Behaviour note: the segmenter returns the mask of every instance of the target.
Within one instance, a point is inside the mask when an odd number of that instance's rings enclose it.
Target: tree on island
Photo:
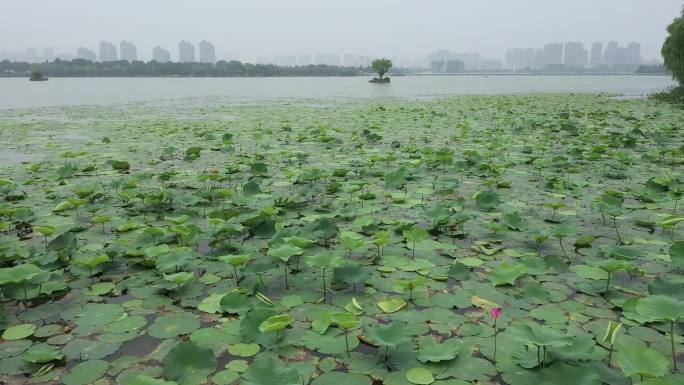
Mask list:
[[[391,59],[382,58],[381,59],[377,59],[372,62],[372,69],[379,75],[379,79],[382,80],[384,75],[387,73],[392,66],[393,65]]]
[[[668,35],[664,43],[661,51],[666,67],[671,71],[673,76],[680,84],[684,84],[684,9],[681,15],[673,20],[673,22],[667,27]]]

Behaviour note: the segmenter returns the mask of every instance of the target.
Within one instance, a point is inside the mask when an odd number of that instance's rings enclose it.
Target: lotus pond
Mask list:
[[[684,110],[649,101],[625,101],[599,95],[530,95],[522,96],[470,96],[433,100],[284,100],[234,103],[215,98],[103,107],[70,107],[0,112],[0,290],[0,383],[167,385],[171,384],[312,385],[615,384],[674,385],[684,383],[684,217],[681,199],[684,192]]]

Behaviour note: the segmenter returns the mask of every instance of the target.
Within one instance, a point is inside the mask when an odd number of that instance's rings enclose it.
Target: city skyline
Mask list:
[[[259,56],[270,57],[306,54],[350,53],[362,56],[396,56],[400,58],[418,58],[426,53],[445,48],[459,52],[479,52],[483,57],[503,58],[506,50],[515,47],[541,47],[550,41],[580,41],[587,45],[594,41],[640,41],[642,54],[646,60],[657,59],[666,34],[666,27],[681,8],[681,1],[661,0],[656,4],[635,0],[607,0],[599,2],[584,0],[562,3],[534,0],[515,2],[501,0],[473,3],[452,2],[445,0],[433,0],[429,6],[407,0],[368,2],[353,0],[333,5],[307,0],[295,0],[284,3],[271,0],[259,0],[240,4],[215,0],[202,0],[192,4],[177,0],[136,2],[128,0],[105,4],[68,0],[45,2],[28,0],[8,4],[0,15],[0,51],[16,52],[31,47],[54,47],[55,53],[74,53],[82,45],[92,50],[100,40],[113,41],[127,40],[136,43],[140,60],[151,60],[153,47],[160,46],[175,53],[175,45],[181,40],[191,41],[196,46],[203,38],[215,44],[217,61],[238,53],[244,61],[255,61]],[[53,20],[78,18],[79,23],[66,24],[56,30],[49,27]],[[83,36],[93,37],[90,43],[83,40]],[[30,34],[13,32],[31,30]]]
[[[433,61],[459,60],[463,62],[466,69],[529,68],[540,68],[550,65],[583,66],[601,64],[612,65],[638,65],[643,63],[654,64],[659,60],[646,60],[640,55],[641,43],[631,42],[625,47],[620,47],[617,41],[609,41],[604,52],[604,42],[591,42],[585,47],[584,43],[579,41],[569,41],[564,43],[556,42],[546,44],[539,48],[509,48],[501,58],[485,58],[479,53],[461,53],[442,48],[417,58],[400,58],[395,55],[390,56],[398,67],[430,68]],[[138,60],[146,61],[215,63],[222,60],[227,61],[235,60],[258,64],[273,64],[281,66],[299,66],[313,64],[359,67],[368,66],[374,57],[349,53],[323,53],[313,54],[305,53],[271,56],[260,55],[253,59],[242,59],[236,54],[223,54],[217,55],[215,46],[211,41],[203,40],[199,42],[196,56],[195,44],[186,40],[178,41],[178,49],[175,55],[162,46],[154,46],[148,60],[138,56],[137,44],[122,39],[118,52],[116,45],[107,41],[100,41],[98,52],[82,46],[78,48],[75,55],[54,53],[54,48],[49,46],[43,47],[43,55],[38,55],[37,47],[28,47],[24,53],[11,53],[16,57],[2,57],[8,53],[0,51],[0,60],[6,59],[20,61],[27,58],[31,62],[51,61],[57,58],[68,60],[76,58],[94,61],[105,61],[126,60],[130,62]]]
[[[623,48],[618,41],[610,41],[605,45],[607,49],[603,50],[603,42],[592,42],[590,46],[585,47],[584,43],[576,41],[569,41],[564,43],[557,42],[547,44],[542,48],[513,48],[506,51],[505,67],[512,69],[535,68],[542,68],[546,66],[564,65],[568,67],[581,67],[598,65],[619,66],[637,66],[650,61],[645,61],[641,54],[641,44],[637,42],[630,42]]]

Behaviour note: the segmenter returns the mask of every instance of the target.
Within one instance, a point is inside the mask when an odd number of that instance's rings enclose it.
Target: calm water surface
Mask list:
[[[365,77],[250,78],[53,78],[46,82],[31,82],[23,78],[0,78],[0,109],[16,109],[70,105],[98,105],[189,98],[216,97],[265,99],[284,98],[370,98],[393,97],[419,98],[468,94],[560,93],[613,93],[631,96],[640,96],[672,86],[674,82],[667,76],[614,76],[417,76],[395,77],[389,85],[370,85]]]

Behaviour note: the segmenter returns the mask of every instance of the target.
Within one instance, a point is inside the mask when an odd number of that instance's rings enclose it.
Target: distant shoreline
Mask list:
[[[368,66],[349,67],[320,64],[293,67],[270,64],[259,64],[243,63],[238,61],[210,63],[140,62],[117,61],[111,62],[94,62],[80,59],[69,61],[56,60],[52,62],[36,63],[0,61],[0,77],[29,77],[31,73],[38,72],[52,78],[62,77],[69,78],[73,77],[162,78],[179,78],[184,77],[212,78],[227,77],[231,78],[254,77],[339,77],[376,76],[374,70]],[[663,66],[615,67],[594,67],[590,68],[559,66],[549,66],[542,68],[521,68],[517,70],[508,69],[462,69],[458,72],[434,73],[427,68],[411,68],[393,67],[388,75],[392,77],[409,76],[586,76],[669,75]]]
[[[547,77],[551,76],[574,77],[604,77],[627,76],[647,77],[652,76],[659,76],[671,77],[671,74],[665,73],[506,73],[508,72],[498,73],[483,72],[481,73],[424,73],[402,74],[389,74],[389,76],[398,78],[405,77],[453,77],[457,76],[462,77],[508,77],[537,77],[542,76]],[[195,75],[103,75],[88,75],[84,74],[70,75],[54,75],[48,74],[50,78],[163,78],[167,79],[212,78],[315,78],[354,77],[364,78],[374,76],[370,74],[336,75],[285,75],[281,74],[269,75],[209,75],[205,76]],[[28,78],[30,73],[0,73],[0,78]]]

